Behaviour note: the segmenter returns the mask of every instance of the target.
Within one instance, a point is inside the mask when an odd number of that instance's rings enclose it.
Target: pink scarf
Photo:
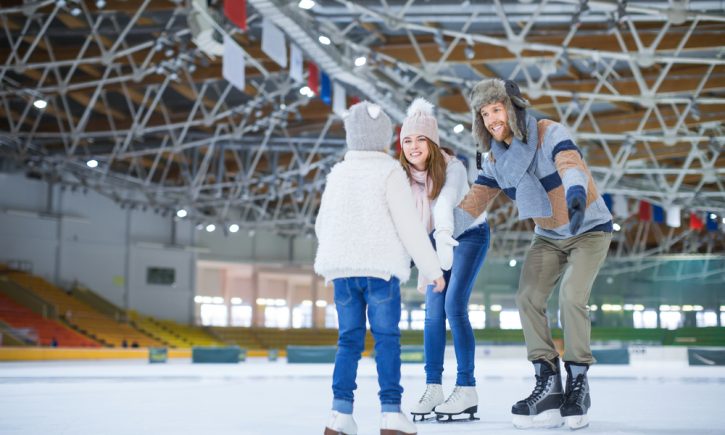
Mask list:
[[[431,204],[429,196],[432,190],[432,181],[428,175],[428,170],[420,171],[411,165],[409,166],[411,178],[410,182],[417,208],[419,212],[421,219],[425,226],[428,234],[433,230],[433,226],[431,210]],[[442,150],[441,153],[447,165],[453,158]]]
[[[432,189],[432,181],[428,175],[428,170],[420,171],[412,166],[409,166],[411,178],[410,182],[417,209],[420,215],[421,220],[425,225],[427,233],[431,233],[433,229],[433,225],[431,209],[431,202],[429,196]],[[419,270],[417,288],[420,293],[425,293],[426,287],[431,281],[422,275]],[[447,165],[453,158],[442,150],[441,152]]]

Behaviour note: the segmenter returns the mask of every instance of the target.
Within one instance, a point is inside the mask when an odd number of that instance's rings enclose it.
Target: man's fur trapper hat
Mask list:
[[[490,147],[491,135],[485,126],[480,113],[482,107],[493,103],[502,102],[507,112],[509,127],[516,138],[526,143],[526,109],[529,105],[528,101],[522,97],[518,85],[514,82],[506,79],[506,81],[496,78],[482,80],[473,87],[470,97],[470,105],[472,110],[473,124],[472,133],[475,143],[484,151],[488,151]]]

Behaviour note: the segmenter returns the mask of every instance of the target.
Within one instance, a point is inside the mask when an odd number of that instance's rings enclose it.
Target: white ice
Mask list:
[[[240,364],[193,364],[186,360],[173,360],[163,365],[136,361],[33,362],[0,364],[0,434],[74,434],[112,435],[159,434],[189,435],[256,434],[322,434],[331,403],[331,364],[287,364],[283,358],[275,362],[252,358]],[[625,434],[658,435],[691,434],[725,434],[725,367],[689,367],[685,360],[635,361],[629,366],[594,365],[589,373],[592,393],[591,426],[576,434]],[[510,424],[510,406],[529,394],[533,386],[531,365],[524,358],[476,359],[476,373],[480,403],[477,422],[448,424],[434,422],[418,424],[419,434],[515,434],[519,435],[569,433],[567,429],[519,431]],[[379,410],[375,364],[369,357],[360,362],[354,414],[361,435],[378,433]],[[425,380],[422,364],[403,364],[403,407],[406,412],[423,391]],[[455,360],[447,358],[443,389],[448,393],[454,384]]]

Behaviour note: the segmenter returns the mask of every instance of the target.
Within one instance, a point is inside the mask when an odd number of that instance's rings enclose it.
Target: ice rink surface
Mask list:
[[[252,358],[240,364],[192,364],[187,360],[173,360],[165,364],[150,364],[140,361],[100,361],[0,363],[0,434],[57,434],[130,435],[143,434],[204,435],[241,434],[321,434],[330,411],[332,364],[289,364],[282,358],[275,362]],[[685,361],[634,361],[630,366],[593,366],[589,374],[592,393],[591,426],[577,431],[577,435],[600,434],[664,435],[685,434],[725,434],[725,367],[689,367]],[[445,424],[433,422],[418,424],[419,434],[542,434],[571,433],[567,428],[519,431],[510,424],[510,406],[529,394],[534,384],[531,365],[524,359],[476,360],[480,422]],[[361,435],[378,434],[379,409],[375,365],[371,358],[363,358],[360,363],[354,415]],[[404,388],[403,407],[406,413],[425,388],[423,365],[404,363],[402,383]],[[455,361],[447,358],[443,389],[448,395],[454,383]]]

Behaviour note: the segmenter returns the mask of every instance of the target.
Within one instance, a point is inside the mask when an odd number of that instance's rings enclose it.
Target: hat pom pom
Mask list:
[[[407,111],[407,116],[410,117],[423,115],[428,116],[433,116],[433,111],[434,105],[423,98],[419,97],[414,100],[410,106]]]

